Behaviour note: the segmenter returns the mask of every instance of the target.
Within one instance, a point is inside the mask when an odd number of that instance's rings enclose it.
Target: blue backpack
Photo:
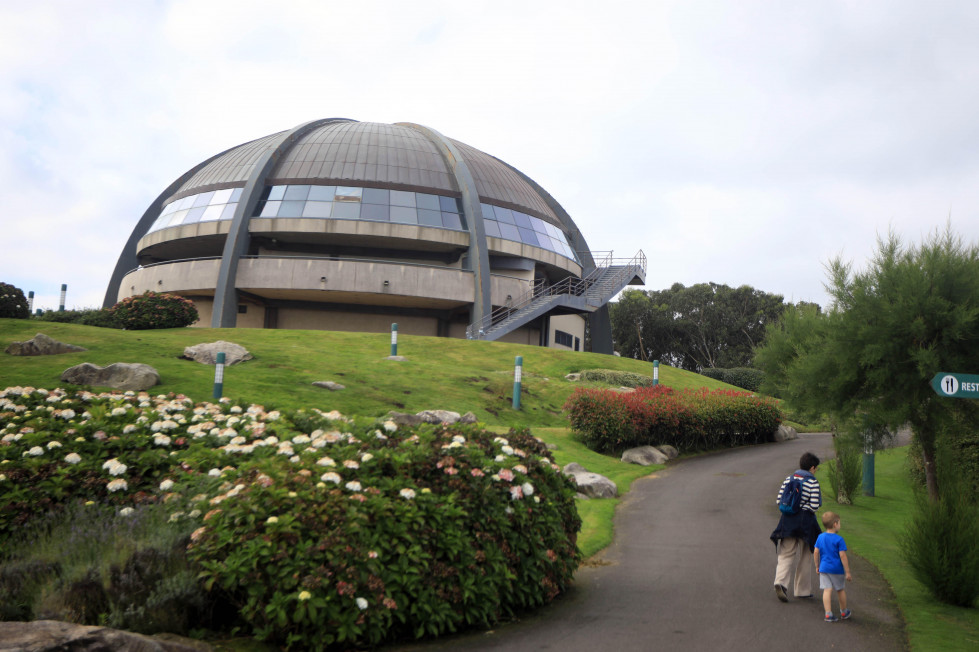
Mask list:
[[[799,512],[800,507],[802,500],[802,487],[805,478],[797,473],[791,477],[781,494],[779,502],[779,508],[782,513],[787,514],[795,514]]]

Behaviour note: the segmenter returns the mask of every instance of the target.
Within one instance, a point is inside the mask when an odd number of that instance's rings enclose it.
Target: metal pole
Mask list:
[[[516,356],[515,361],[514,382],[512,408],[516,410],[520,410],[521,379],[522,377],[522,356]]]
[[[863,468],[862,483],[863,495],[872,497],[875,496],[875,463],[874,450],[870,438],[866,436],[863,458]]]
[[[59,311],[64,311],[65,309],[66,294],[67,288],[67,284],[62,284],[61,288],[60,301]]]
[[[34,298],[35,294],[34,291],[29,291],[28,296],[28,313],[32,313],[33,311],[33,306]]]
[[[391,356],[397,356],[397,345],[398,323],[392,323],[391,328]]]
[[[653,384],[654,386],[659,384],[659,361],[654,359],[653,364]]]
[[[216,357],[215,374],[213,397],[216,399],[220,399],[223,391],[223,379],[226,356],[224,352],[219,352]]]

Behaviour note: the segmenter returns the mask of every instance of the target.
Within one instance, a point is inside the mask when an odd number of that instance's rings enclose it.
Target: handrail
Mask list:
[[[637,273],[645,276],[646,266],[646,256],[641,250],[629,260],[613,258],[613,251],[608,251],[601,261],[596,263],[596,267],[584,278],[568,277],[552,285],[546,285],[541,281],[536,282],[530,291],[505,305],[497,308],[478,322],[468,325],[466,332],[467,339],[482,339],[488,330],[507,320],[511,316],[534,303],[553,296],[582,296],[595,287],[606,292],[611,287],[617,287],[622,280]],[[614,267],[619,267],[611,277],[606,276],[607,271]]]

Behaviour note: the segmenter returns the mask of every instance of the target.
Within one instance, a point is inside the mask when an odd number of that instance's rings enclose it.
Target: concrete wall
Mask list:
[[[562,315],[552,317],[550,321],[550,328],[548,340],[551,348],[555,348],[563,350],[574,350],[574,346],[564,346],[556,343],[555,335],[555,331],[560,330],[570,334],[580,340],[581,346],[579,350],[584,350],[584,343],[585,319],[578,315]]]

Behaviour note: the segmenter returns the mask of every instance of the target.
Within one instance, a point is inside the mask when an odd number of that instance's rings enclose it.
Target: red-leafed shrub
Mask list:
[[[602,452],[613,452],[636,446],[655,444],[670,444],[680,450],[708,450],[770,441],[781,420],[781,414],[774,401],[747,393],[729,390],[687,390],[676,392],[667,386],[657,385],[626,393],[604,390],[578,389],[563,406],[568,413],[572,428],[590,448]]]

